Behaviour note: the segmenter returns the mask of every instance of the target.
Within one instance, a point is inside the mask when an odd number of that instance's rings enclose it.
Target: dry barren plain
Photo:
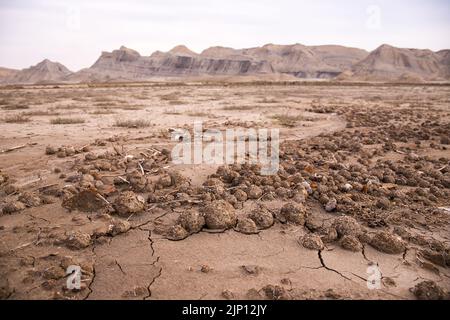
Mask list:
[[[190,83],[152,84],[131,84],[0,87],[0,299],[431,299],[448,299],[450,286],[450,85],[378,85],[217,83],[213,84]],[[174,165],[171,160],[171,150],[177,142],[171,140],[171,131],[178,128],[192,129],[195,120],[202,120],[204,129],[237,129],[280,128],[280,167],[276,175],[261,176],[258,165],[236,164],[225,166],[210,164]],[[67,289],[67,267],[81,266],[81,289]]]

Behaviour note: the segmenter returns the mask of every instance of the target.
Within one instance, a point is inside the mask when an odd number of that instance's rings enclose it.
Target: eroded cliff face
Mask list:
[[[313,78],[318,79],[343,79],[377,81],[422,81],[447,80],[450,76],[450,50],[438,51],[398,48],[387,45],[383,45],[370,53],[364,50],[335,45],[307,46],[299,44],[289,45],[280,45],[268,44],[261,47],[242,49],[236,49],[224,47],[211,47],[198,54],[183,46],[178,46],[167,52],[158,51],[147,57],[141,56],[136,51],[123,47],[110,53],[104,52],[95,64],[85,72],[100,78],[106,76],[110,78],[133,79],[142,79],[156,76],[211,75],[225,75],[229,76],[271,74],[284,74],[305,79]]]
[[[222,47],[211,47],[198,54],[183,46],[178,46],[165,53],[158,51],[147,57],[141,56],[136,51],[123,47],[110,53],[104,52],[94,65],[90,69],[96,73],[101,73],[116,77],[145,78],[155,76],[210,75],[233,75],[286,74],[301,78],[334,78],[345,70],[350,68],[352,64],[364,58],[368,53],[363,50],[338,46],[322,46],[308,47],[300,44],[290,45],[274,45],[270,44],[262,47],[243,49],[237,49]]]
[[[251,59],[234,59],[206,57],[182,50],[174,49],[166,53],[161,52],[157,52],[148,57],[141,56],[136,51],[123,47],[110,53],[104,52],[94,65],[90,68],[92,72],[112,76],[120,76],[126,78],[146,78],[154,76],[170,76],[193,75],[241,75],[268,74],[275,72],[268,61],[254,61]]]

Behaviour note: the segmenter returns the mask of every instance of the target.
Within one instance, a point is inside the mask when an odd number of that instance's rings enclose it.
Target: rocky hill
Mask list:
[[[63,81],[67,78],[66,77],[73,73],[63,65],[57,62],[53,62],[47,59],[46,59],[36,65],[13,73],[4,79],[4,83],[21,83],[25,84],[42,83],[49,83]]]
[[[16,74],[19,70],[12,69],[0,67],[0,83],[6,80],[6,79],[11,77]]]
[[[394,47],[387,45],[383,45],[371,52],[369,56],[354,65],[348,75],[352,80],[370,80],[389,81],[396,80],[400,81],[407,80],[420,80],[424,81],[443,80],[449,79],[450,71],[450,57],[449,50],[434,52],[430,50],[408,49]]]
[[[157,51],[148,56],[142,56],[136,51],[123,46],[111,52],[103,52],[92,66],[73,73],[61,64],[45,60],[37,65],[20,71],[0,69],[0,79],[4,83],[90,82],[109,81],[142,81],[156,78],[177,77],[217,76],[226,77],[247,76],[248,78],[261,77],[277,79],[331,79],[357,81],[448,81],[450,77],[450,50],[433,51],[427,50],[397,48],[385,44],[370,53],[364,50],[336,45],[306,46],[301,44],[285,45],[268,44],[261,47],[238,49],[216,46],[197,53],[182,45],[177,46],[167,52]]]

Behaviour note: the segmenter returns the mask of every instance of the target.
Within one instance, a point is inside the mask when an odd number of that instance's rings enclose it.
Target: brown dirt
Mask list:
[[[0,166],[0,298],[9,299],[410,299],[448,298],[450,287],[449,257],[450,253],[450,145],[450,88],[446,86],[341,86],[309,85],[305,86],[259,85],[249,83],[244,85],[134,85],[88,86],[81,85],[25,87],[21,89],[0,89],[0,98],[10,105],[27,105],[31,115],[27,123],[0,123]],[[203,119],[205,128],[281,128],[280,170],[273,176],[261,176],[257,166],[173,165],[170,160],[171,142],[169,128],[192,129],[193,111]],[[66,269],[70,264],[82,267],[82,288],[75,291],[66,289]],[[380,289],[370,290],[367,286],[370,266],[378,266],[382,276]],[[150,126],[143,128],[115,127],[116,119],[151,121]],[[49,122],[56,116],[84,119],[84,123],[54,125]],[[2,110],[2,119],[23,112],[12,108]],[[275,117],[287,114],[291,121],[285,126]]]

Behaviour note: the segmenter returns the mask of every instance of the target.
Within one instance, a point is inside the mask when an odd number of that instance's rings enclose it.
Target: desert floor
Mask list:
[[[450,86],[343,85],[209,84],[132,84],[104,86],[67,85],[0,88],[0,237],[0,297],[4,299],[405,299],[445,297],[450,289]],[[192,129],[195,119],[202,120],[204,129],[256,128],[280,128],[280,171],[274,176],[261,176],[257,166],[237,165],[222,167],[213,164],[173,165],[169,152],[176,142],[170,140],[173,128]],[[68,290],[66,270],[69,265],[82,266],[81,290]],[[232,219],[224,228],[211,228],[211,219],[224,219]],[[368,288],[368,280],[377,279],[377,269],[380,273],[378,288]]]

